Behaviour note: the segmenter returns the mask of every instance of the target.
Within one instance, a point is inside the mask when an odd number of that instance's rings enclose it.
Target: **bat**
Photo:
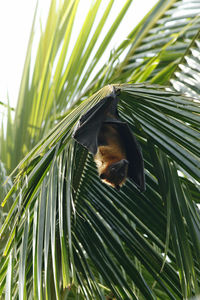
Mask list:
[[[118,113],[117,106],[119,100],[118,96],[121,90],[113,88],[113,91],[107,96],[101,100],[82,116],[74,130],[73,137],[76,141],[88,149],[89,152],[93,154],[100,178],[103,182],[118,190],[119,190],[128,177],[142,193],[145,189],[144,164],[140,146],[127,123],[121,120]]]

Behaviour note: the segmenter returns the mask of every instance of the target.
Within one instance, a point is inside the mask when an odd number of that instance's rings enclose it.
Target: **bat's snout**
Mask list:
[[[120,179],[124,179],[125,178],[127,173],[128,167],[129,162],[125,159],[122,159],[122,160],[118,162],[116,166],[116,170],[118,173],[118,175]]]

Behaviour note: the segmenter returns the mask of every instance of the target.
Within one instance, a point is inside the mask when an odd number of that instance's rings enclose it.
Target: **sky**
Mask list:
[[[0,50],[0,102],[7,103],[8,97],[11,106],[14,107],[16,106],[20,84],[26,53],[35,8],[36,4],[36,0],[8,0],[4,1],[0,1],[0,39],[1,43]],[[116,47],[120,41],[121,42],[133,28],[157,2],[157,0],[133,0],[132,4],[121,25],[117,33],[114,37],[111,44],[110,49]],[[44,25],[48,10],[50,0],[39,0],[39,9],[38,13]],[[80,0],[79,15],[80,24],[83,21],[86,4],[90,6],[91,0]],[[115,0],[113,8],[111,13],[115,15],[119,12],[119,9],[123,6],[124,0]],[[39,33],[40,22],[38,18],[37,25],[36,34]],[[107,0],[103,1],[107,4]],[[130,23],[130,27],[126,25]]]

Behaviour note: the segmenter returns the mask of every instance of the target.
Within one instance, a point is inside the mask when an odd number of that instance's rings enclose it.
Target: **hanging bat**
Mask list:
[[[73,138],[79,143],[88,149],[94,156],[94,160],[96,164],[100,178],[103,182],[119,190],[121,186],[125,183],[127,177],[133,182],[142,193],[145,189],[144,167],[142,153],[139,145],[132,133],[127,123],[122,121],[121,120],[118,113],[117,106],[119,100],[118,96],[120,91],[113,88],[113,92],[104,98],[94,106],[85,114],[81,118],[73,133]]]

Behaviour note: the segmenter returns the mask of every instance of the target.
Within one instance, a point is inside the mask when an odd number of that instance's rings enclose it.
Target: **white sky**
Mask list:
[[[7,95],[8,95],[11,106],[15,107],[17,100],[21,77],[23,69],[29,37],[36,3],[36,0],[0,0],[0,43],[1,41],[0,50],[0,101],[6,103],[7,103]],[[123,20],[123,22],[114,38],[110,49],[117,46],[128,34],[133,28],[155,4],[158,0],[134,0],[127,14]],[[49,4],[49,0],[39,0],[40,4],[39,9],[39,14],[44,19],[48,11]],[[115,0],[115,1],[112,13],[116,15],[125,2],[125,0]],[[82,6],[80,8],[80,12],[85,12],[86,2],[88,6],[91,2],[90,0],[81,0]],[[39,31],[39,20],[38,23],[38,33]],[[106,4],[108,0],[105,1]],[[81,20],[81,13],[80,18]]]

